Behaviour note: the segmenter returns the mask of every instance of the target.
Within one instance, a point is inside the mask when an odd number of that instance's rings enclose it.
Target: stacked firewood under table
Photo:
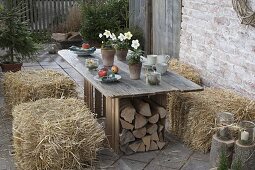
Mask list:
[[[127,100],[129,99],[122,99],[120,102],[120,122],[122,130],[120,136],[120,150],[126,154],[131,154],[137,152],[144,152],[161,149],[165,146],[164,137],[165,123],[166,113],[167,113],[166,109],[160,106],[154,102],[148,99],[147,100],[139,99]]]

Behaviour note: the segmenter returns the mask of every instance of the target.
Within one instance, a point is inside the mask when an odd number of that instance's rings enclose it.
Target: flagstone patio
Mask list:
[[[125,155],[118,155],[114,153],[109,149],[104,149],[99,152],[98,157],[98,161],[96,167],[96,169],[135,170],[145,169],[146,170],[172,170],[176,169],[183,170],[207,170],[210,168],[209,163],[209,154],[205,154],[193,151],[189,149],[183,144],[174,137],[170,135],[166,135],[168,143],[163,150],[159,151],[152,151],[144,153],[139,153],[127,156]],[[83,96],[83,77],[78,73],[67,63],[59,56],[56,54],[48,54],[47,50],[40,51],[40,53],[36,62],[28,63],[24,63],[22,70],[47,69],[52,69],[63,73],[72,78],[77,84],[77,90],[81,99]],[[4,99],[2,94],[0,91],[0,170],[15,170],[14,161],[12,155],[13,155],[12,144],[12,118],[8,115],[6,115],[1,111],[3,106]]]

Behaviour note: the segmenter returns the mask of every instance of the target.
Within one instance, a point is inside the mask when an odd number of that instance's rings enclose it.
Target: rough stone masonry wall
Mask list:
[[[205,84],[212,86],[229,88],[250,97],[255,98],[255,28],[249,26],[241,25],[236,13],[233,8],[231,0],[183,0],[182,17],[181,43],[180,54],[180,60],[192,65],[201,72]],[[248,0],[251,4],[254,11],[255,9],[255,0]]]

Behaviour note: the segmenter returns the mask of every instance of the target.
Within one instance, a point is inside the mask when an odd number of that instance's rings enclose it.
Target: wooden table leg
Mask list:
[[[97,118],[99,118],[103,117],[103,113],[102,106],[103,106],[102,103],[103,105],[102,100],[102,95],[96,88],[95,90],[95,113],[97,114]]]
[[[119,127],[120,129],[119,122],[119,99],[117,98],[106,98],[106,134],[108,138],[110,145],[115,152],[118,153],[119,153]]]
[[[88,94],[89,96],[88,91],[88,84],[87,86],[88,82],[85,78],[84,80],[84,101],[88,106]]]
[[[88,81],[85,79],[84,82],[84,100],[85,102],[92,112],[96,111],[94,109],[94,103],[93,90],[94,92],[92,84]]]

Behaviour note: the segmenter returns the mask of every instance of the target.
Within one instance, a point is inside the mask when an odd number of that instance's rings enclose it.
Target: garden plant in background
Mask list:
[[[130,47],[131,41],[132,36],[133,36],[131,32],[129,31],[125,33],[120,33],[118,37],[115,42],[115,43],[114,47],[115,45],[117,59],[121,61],[125,61],[126,59],[127,54]]]
[[[11,3],[13,1],[6,1],[7,3],[5,7],[0,10],[0,28],[1,26],[0,33],[0,47],[7,52],[0,56],[1,67],[3,71],[17,71],[21,69],[22,63],[24,61],[28,61],[34,59],[34,55],[38,49],[27,26],[27,22],[21,20],[22,16],[27,12],[24,7],[24,3],[20,3],[14,8]]]
[[[129,1],[127,0],[95,0],[91,1],[86,1],[85,3],[81,3],[82,17],[82,26],[81,31],[80,31],[85,41],[89,42],[92,46],[100,46],[101,40],[98,36],[98,33],[105,29],[110,30],[113,32],[118,32],[118,31],[128,27],[129,19]]]
[[[139,50],[140,45],[139,40],[132,40],[132,45],[131,43],[132,51],[127,57],[128,64],[129,66],[130,78],[136,80],[136,79],[140,79],[141,69],[142,66],[141,57],[143,54],[143,52],[140,48]]]

